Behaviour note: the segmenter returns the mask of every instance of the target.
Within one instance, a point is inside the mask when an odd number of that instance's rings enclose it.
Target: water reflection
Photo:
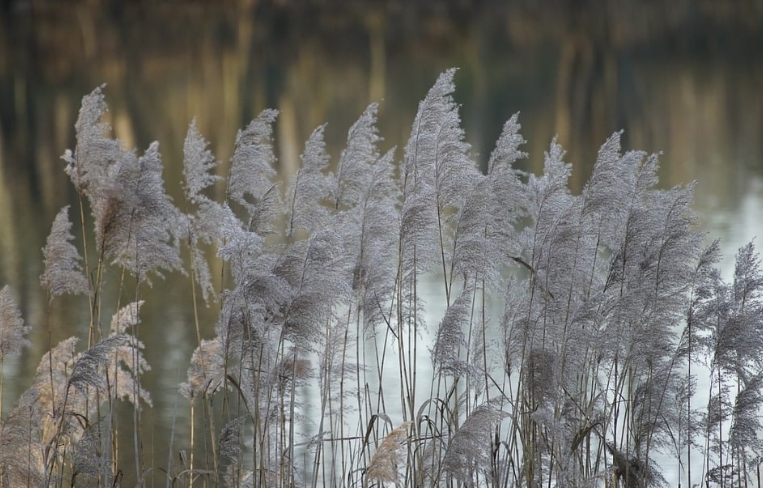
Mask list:
[[[620,1],[596,2],[484,2],[478,9],[438,2],[367,2],[331,9],[302,3],[288,7],[250,2],[185,2],[160,5],[126,2],[102,7],[92,2],[50,3],[34,1],[5,4],[0,13],[0,283],[12,285],[25,317],[34,328],[34,348],[6,366],[4,410],[8,411],[49,346],[87,326],[86,311],[77,300],[61,299],[49,305],[39,285],[41,252],[51,221],[62,205],[77,203],[59,155],[74,144],[73,126],[82,96],[104,82],[114,134],[127,146],[143,150],[153,140],[160,141],[168,191],[179,203],[183,138],[193,116],[225,170],[237,131],[264,108],[280,109],[276,132],[280,169],[285,178],[295,171],[305,139],[316,126],[328,121],[327,138],[331,154],[338,157],[348,128],[369,102],[381,100],[379,124],[385,147],[404,146],[417,105],[441,70],[460,65],[457,94],[467,135],[481,164],[486,161],[505,119],[519,110],[531,157],[526,168],[538,172],[550,140],[557,134],[575,167],[573,185],[579,191],[587,177],[599,146],[613,131],[625,129],[624,143],[628,148],[663,151],[662,183],[667,186],[698,179],[696,207],[712,235],[726,238],[729,260],[736,247],[759,231],[763,197],[763,91],[763,25],[762,2],[684,3]],[[153,370],[145,379],[157,407],[146,415],[147,424],[156,429],[156,451],[163,456],[173,417],[185,415],[175,410],[176,389],[196,343],[191,309],[181,301],[189,295],[187,278],[173,277],[169,283],[156,283],[144,310],[142,335]],[[215,309],[203,310],[204,334],[210,337],[215,321]]]

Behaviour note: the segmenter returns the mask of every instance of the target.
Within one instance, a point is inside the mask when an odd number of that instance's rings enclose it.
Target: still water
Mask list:
[[[59,156],[74,145],[74,126],[81,97],[104,82],[114,135],[141,153],[153,139],[159,141],[168,192],[181,202],[182,144],[193,117],[224,169],[231,155],[236,132],[266,107],[280,110],[275,132],[280,173],[287,179],[296,169],[305,139],[315,127],[326,122],[329,153],[338,157],[348,128],[368,104],[379,100],[382,149],[405,145],[418,103],[441,71],[453,66],[461,67],[455,79],[464,127],[478,161],[484,165],[505,120],[518,110],[530,157],[524,168],[540,172],[544,150],[556,134],[574,166],[573,191],[580,191],[589,174],[599,146],[612,132],[624,129],[624,147],[662,153],[661,182],[665,187],[697,180],[695,205],[702,227],[723,241],[725,276],[729,276],[735,249],[763,231],[763,16],[760,2],[698,2],[682,6],[669,2],[608,2],[577,2],[568,7],[557,2],[481,2],[479,8],[456,2],[357,2],[338,8],[307,2],[225,2],[117,3],[107,7],[95,2],[11,2],[0,8],[0,286],[10,284],[32,331],[33,346],[4,365],[3,413],[10,410],[50,345],[87,329],[87,311],[76,300],[60,299],[49,304],[38,278],[42,271],[41,250],[55,213],[76,198]],[[144,412],[149,456],[165,460],[172,422],[187,422],[187,403],[176,395],[196,343],[187,279],[171,276],[148,291],[141,334],[152,369],[142,380],[154,398],[154,408]],[[202,336],[212,337],[216,308],[202,309]]]

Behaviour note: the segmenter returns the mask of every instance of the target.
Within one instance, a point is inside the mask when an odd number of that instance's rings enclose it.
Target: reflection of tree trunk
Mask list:
[[[137,143],[132,123],[133,118],[130,115],[127,110],[113,110],[111,115],[113,132],[114,136],[121,141],[125,148],[136,148]]]
[[[12,183],[6,181],[7,177],[5,174],[5,163],[0,156],[0,269],[5,271],[4,281],[11,283],[19,283],[19,277],[17,271],[16,264],[24,261],[20,259],[19,244],[20,240],[13,216],[13,207],[14,196],[11,192],[9,186]],[[5,153],[3,136],[3,132],[0,130],[0,155]]]
[[[242,95],[241,97],[242,88],[241,83],[243,78],[242,67],[234,49],[230,51],[224,51],[220,59],[220,75],[223,109],[222,114],[221,123],[215,124],[218,131],[218,141],[230,140],[229,138],[231,134],[236,134],[240,127],[248,123],[248,121],[244,121],[242,114],[243,110],[241,105]],[[226,159],[230,157],[231,152],[226,157]]]
[[[386,21],[382,12],[372,12],[365,18],[369,39],[370,61],[369,86],[369,100],[372,102],[378,102],[384,98],[386,90],[386,57],[385,34],[385,27]]]
[[[585,120],[586,110],[588,103],[588,93],[591,82],[591,73],[593,65],[593,54],[590,44],[576,33],[569,41],[564,43],[560,52],[557,79],[556,104],[556,129],[559,142],[564,146],[568,146],[573,140],[573,128]]]
[[[279,102],[280,112],[277,121],[278,132],[279,162],[279,175],[286,183],[296,173],[300,166],[299,151],[300,143],[297,122],[296,110],[292,99],[287,96],[282,96]]]
[[[78,108],[70,103],[70,98],[61,93],[54,93],[49,103],[45,102],[39,104],[51,115],[49,120],[51,128],[42,127],[35,130],[35,145],[38,156],[35,161],[39,188],[39,198],[46,217],[54,215],[59,211],[62,206],[68,204],[69,179],[63,176],[64,163],[59,159],[64,148],[69,147],[69,137],[72,132],[73,122],[77,117]]]
[[[616,57],[612,52],[608,51],[601,56],[603,65],[602,69],[603,87],[601,96],[594,96],[592,101],[594,105],[593,110],[594,121],[596,124],[594,127],[593,135],[601,135],[604,137],[597,137],[598,145],[614,130],[621,130],[621,124],[617,119],[618,105],[618,62]]]
[[[240,121],[242,126],[247,123],[249,119],[253,118],[256,114],[251,113],[253,102],[259,92],[256,88],[256,84],[250,82],[253,69],[252,62],[252,53],[254,45],[252,13],[250,9],[255,5],[249,0],[240,2],[238,14],[238,20],[236,28],[238,49],[236,50],[237,62],[240,68],[240,75],[239,86],[242,87],[239,102],[242,107],[242,121]]]
[[[93,23],[95,17],[90,5],[82,5],[77,7],[76,8],[76,17],[79,25],[82,42],[81,46],[84,59],[93,59],[96,53],[98,42],[98,33],[97,33]]]
[[[464,125],[474,132],[466,136],[471,139],[473,155],[478,156],[478,163],[482,172],[487,172],[487,160],[496,141],[493,136],[488,134],[493,134],[494,127],[488,127],[488,122],[492,119],[485,114],[490,114],[493,101],[488,98],[488,74],[490,70],[485,64],[486,56],[482,49],[485,44],[481,39],[480,30],[481,26],[476,17],[473,22],[469,24],[470,30],[469,35],[465,36],[464,47],[467,63],[466,67],[469,71],[469,76],[471,80],[472,90],[471,97],[473,101],[471,110],[466,113],[462,113],[462,117],[468,117],[467,113],[472,113]]]
[[[557,78],[555,125],[556,133],[560,143],[565,145],[569,142],[571,119],[571,109],[569,105],[570,95],[570,87],[573,74],[576,52],[576,47],[574,42],[567,42],[562,45],[558,63]]]
[[[23,141],[29,140],[30,136],[29,105],[28,103],[29,99],[28,83],[26,78],[20,73],[14,73],[13,78],[13,107],[15,108],[14,117],[16,125],[16,139]]]
[[[582,164],[589,170],[596,156],[595,148],[613,132],[620,129],[616,119],[618,88],[618,64],[616,56],[609,52],[599,52],[594,46],[599,44],[579,33],[573,35],[563,45],[559,54],[555,111],[555,127],[559,143],[582,159],[574,162]],[[581,189],[588,176],[587,172],[574,171],[570,183],[572,190]]]

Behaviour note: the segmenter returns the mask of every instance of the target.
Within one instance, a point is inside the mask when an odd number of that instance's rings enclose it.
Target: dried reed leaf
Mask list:
[[[409,421],[402,424],[393,430],[384,438],[369,464],[366,473],[366,481],[375,480],[381,483],[394,483],[399,486],[400,484],[400,476],[398,471],[398,467],[401,463],[403,454],[405,452],[408,439],[408,428],[414,423]]]

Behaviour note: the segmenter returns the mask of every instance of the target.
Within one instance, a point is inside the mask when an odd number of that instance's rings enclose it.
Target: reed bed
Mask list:
[[[718,242],[707,245],[691,211],[692,187],[658,188],[658,155],[622,150],[618,132],[602,145],[590,179],[579,195],[567,187],[571,170],[557,141],[549,146],[541,176],[520,171],[514,164],[526,157],[517,114],[508,120],[483,172],[479,169],[465,139],[453,93],[454,69],[443,73],[420,104],[406,148],[380,152],[376,104],[370,105],[348,132],[346,147],[331,172],[321,125],[306,142],[300,171],[289,181],[279,181],[272,141],[276,110],[266,110],[238,133],[228,173],[223,174],[193,121],[184,144],[184,192],[190,212],[184,214],[165,193],[160,152],[155,142],[140,156],[111,137],[103,118],[107,108],[102,87],[84,97],[77,123],[77,146],[62,157],[80,203],[57,214],[44,252],[45,268],[41,281],[52,300],[63,294],[79,294],[90,315],[87,336],[67,338],[43,356],[32,384],[1,421],[0,482],[2,486],[119,486],[125,465],[133,466],[138,486],[311,487],[543,487],[760,486],[760,408],[763,401],[763,275],[753,243],[739,250],[732,283],[720,279]],[[151,394],[140,384],[147,367],[140,338],[140,311],[151,285],[167,273],[184,273],[189,281],[198,343],[180,390],[191,420],[188,445],[172,445],[169,460],[147,457],[140,427],[142,409],[151,408]],[[27,332],[10,289],[0,290],[0,361],[24,346]],[[202,337],[197,308],[205,304],[220,310],[214,337]],[[117,307],[107,311],[105,277],[119,277]],[[667,480],[659,461],[676,460],[680,470]],[[114,414],[121,402],[132,406],[132,423]],[[119,303],[129,282],[134,293],[128,303]],[[710,380],[698,384],[698,372]]]

